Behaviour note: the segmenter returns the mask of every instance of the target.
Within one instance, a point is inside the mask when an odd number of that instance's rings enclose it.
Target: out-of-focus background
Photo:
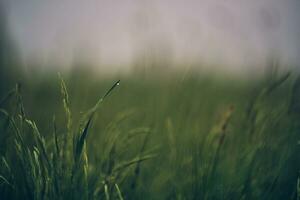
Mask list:
[[[2,39],[10,40],[18,54],[21,62],[28,68],[32,68],[32,64],[50,68],[54,66],[69,68],[78,60],[83,60],[98,69],[104,71],[119,70],[126,71],[138,60],[158,60],[180,64],[203,63],[210,65],[217,65],[221,68],[231,69],[240,71],[257,70],[269,60],[275,57],[285,64],[295,67],[299,62],[298,56],[300,52],[299,41],[300,28],[299,23],[300,15],[298,11],[300,7],[299,1],[293,0],[257,0],[249,1],[225,0],[221,1],[215,0],[186,1],[174,0],[157,1],[135,0],[116,1],[96,0],[83,1],[79,0],[50,1],[26,0],[3,0],[1,13],[2,27],[6,32]]]

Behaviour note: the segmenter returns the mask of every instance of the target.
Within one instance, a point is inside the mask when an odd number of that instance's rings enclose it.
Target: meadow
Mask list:
[[[0,82],[8,87],[0,95],[0,199],[174,199],[203,199],[207,200],[220,199],[268,199],[273,200],[300,199],[299,159],[300,109],[300,80],[296,73],[286,73],[273,70],[257,78],[240,78],[236,76],[197,73],[193,71],[186,73],[176,72],[158,76],[154,74],[146,77],[138,74],[113,76],[108,78],[80,72],[33,76],[22,75],[10,83]]]

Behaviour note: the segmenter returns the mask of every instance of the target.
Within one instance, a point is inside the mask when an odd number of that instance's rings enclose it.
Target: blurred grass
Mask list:
[[[57,75],[25,77],[1,106],[1,136],[0,195],[6,199],[186,199],[299,199],[297,182],[299,170],[299,112],[300,98],[299,81],[291,74],[271,73],[261,78],[243,79],[232,77],[218,76],[211,74],[203,75],[192,72],[184,75],[179,72],[165,76],[124,76],[105,78],[100,78],[89,73],[74,73],[62,75],[66,83],[60,81]],[[117,79],[122,79],[120,83],[101,105],[92,120],[85,114],[112,85]]]

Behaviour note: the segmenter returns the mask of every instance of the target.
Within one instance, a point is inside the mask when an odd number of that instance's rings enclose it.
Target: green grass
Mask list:
[[[115,79],[104,79],[87,76],[65,76],[66,84],[61,76],[45,77],[39,80],[26,79],[1,98],[0,128],[1,132],[0,139],[0,198],[5,199],[229,199],[299,199],[299,151],[300,81],[290,74],[274,74],[267,77],[247,80],[211,75],[184,75],[174,74],[169,78],[139,78],[131,76],[121,76],[121,83]]]

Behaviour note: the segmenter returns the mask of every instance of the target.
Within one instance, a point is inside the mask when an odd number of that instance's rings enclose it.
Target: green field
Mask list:
[[[58,75],[22,76],[18,77],[17,84],[0,82],[7,86],[0,98],[0,199],[156,199],[203,199],[207,200],[220,199],[261,199],[280,200],[300,198],[299,172],[300,162],[299,156],[300,112],[300,81],[295,74],[291,74],[270,72],[259,78],[241,78],[216,74],[182,73],[178,72],[161,76],[123,75],[116,77],[105,78],[87,73],[78,73]]]

